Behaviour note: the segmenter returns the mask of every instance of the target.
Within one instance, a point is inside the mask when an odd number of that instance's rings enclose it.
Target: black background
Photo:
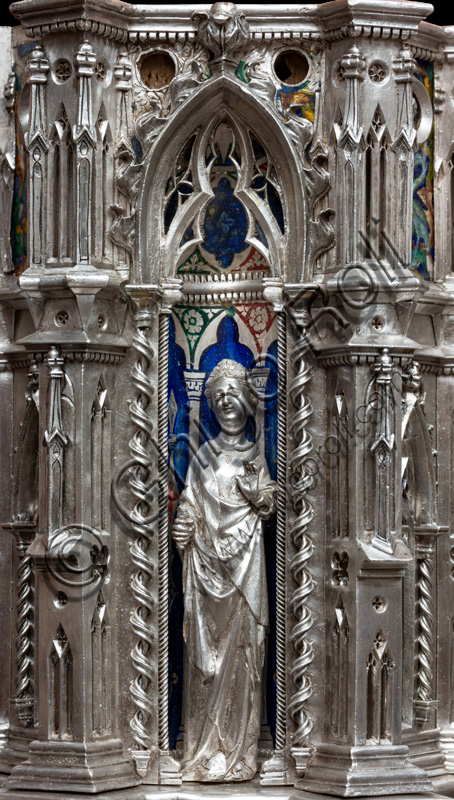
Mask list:
[[[454,25],[454,9],[448,2],[437,2],[433,2],[435,10],[433,14],[427,19],[432,23],[443,26],[444,25]],[[8,26],[19,24],[17,20],[8,12],[9,0],[0,0],[0,24]],[[148,2],[142,2],[139,1],[134,4],[139,5],[161,5],[165,3],[158,3],[152,4]]]

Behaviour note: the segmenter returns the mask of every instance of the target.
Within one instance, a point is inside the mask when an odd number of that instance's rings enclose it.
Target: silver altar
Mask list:
[[[0,110],[0,295],[2,439],[0,570],[2,673],[0,688],[0,766],[4,798],[75,797],[80,793],[137,798],[236,797],[303,798],[307,792],[348,797],[454,791],[454,464],[454,28],[439,28],[424,21],[433,7],[413,0],[338,0],[318,5],[203,4],[136,7],[120,0],[22,0],[11,5],[22,27],[1,29],[0,71],[5,90]],[[185,727],[181,725],[180,672],[169,669],[182,637],[169,603],[179,556],[170,545],[181,483],[173,483],[183,446],[194,456],[207,438],[206,381],[213,367],[206,352],[232,359],[226,336],[238,353],[259,353],[249,371],[259,402],[255,415],[259,458],[274,461],[277,510],[268,560],[274,602],[262,688],[253,710],[260,718],[258,775],[251,781],[223,786],[181,783]],[[224,220],[226,249],[208,243],[209,213],[216,221],[220,196],[234,209]],[[271,373],[276,376],[272,431],[266,402]],[[229,238],[234,217],[245,227],[236,251]],[[173,352],[179,352],[180,386],[175,383]],[[184,412],[186,434],[176,430]]]

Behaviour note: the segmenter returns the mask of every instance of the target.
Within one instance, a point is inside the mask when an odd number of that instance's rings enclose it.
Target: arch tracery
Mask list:
[[[240,172],[236,193],[244,205],[248,218],[248,237],[255,241],[258,250],[266,257],[269,249],[273,273],[292,280],[300,280],[303,267],[306,243],[307,215],[307,199],[305,193],[303,164],[283,123],[259,101],[246,86],[224,75],[208,82],[182,104],[161,130],[144,159],[144,174],[137,205],[139,217],[139,233],[137,239],[137,259],[141,282],[156,283],[160,275],[168,277],[176,272],[175,257],[175,244],[171,256],[162,238],[156,233],[163,230],[163,194],[169,179],[169,164],[174,164],[193,132],[197,130],[195,143],[199,160],[201,153],[205,154],[211,132],[223,118],[228,120],[246,166]],[[274,163],[276,178],[281,191],[275,190],[283,206],[284,228],[287,232],[285,247],[279,247],[283,234],[273,215],[266,212],[264,203],[259,194],[251,185],[254,181],[254,155],[249,131],[264,147]],[[187,199],[178,230],[191,222],[197,210],[211,199],[210,186],[199,163],[198,196]],[[268,233],[268,249],[253,230],[252,222],[254,218]],[[142,125],[142,137],[146,136]],[[175,233],[175,227],[167,233]]]

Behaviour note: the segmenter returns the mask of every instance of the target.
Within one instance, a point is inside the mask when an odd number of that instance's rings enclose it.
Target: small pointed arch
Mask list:
[[[102,415],[111,410],[111,407],[109,394],[103,373],[102,372],[98,380],[96,391],[92,406],[92,415],[97,413]]]
[[[39,440],[39,416],[38,411],[34,403],[29,403],[26,408],[22,424],[16,455],[14,474],[13,518],[30,521],[36,517],[38,506],[38,462]]]
[[[182,323],[180,318],[173,309],[172,314],[172,319],[174,326],[174,330],[175,340],[177,344],[181,347],[184,353],[185,357],[186,365],[189,366],[191,361],[190,355],[190,351],[188,341],[184,331]]]
[[[282,191],[273,161],[257,134],[239,123],[229,111],[225,109],[219,111],[207,126],[190,135],[177,156],[166,185],[162,234],[168,267],[177,268],[187,260],[202,243],[206,252],[216,259],[222,270],[233,267],[235,256],[244,252],[248,245],[252,245],[269,265],[281,263],[285,241],[285,224],[281,197]]]
[[[327,485],[329,501],[327,505],[328,523],[333,538],[343,538],[349,536],[349,507],[348,503],[349,489],[349,416],[346,395],[341,378],[338,376],[329,412],[328,431],[326,442],[327,468]]]
[[[111,628],[107,606],[102,591],[99,591],[96,601],[91,621],[92,677],[92,729],[95,736],[102,736],[110,730],[111,720],[111,682],[109,678],[109,661],[111,657]]]
[[[272,157],[282,189],[284,201],[283,212],[287,239],[283,254],[278,263],[273,263],[272,268],[274,274],[283,276],[284,264],[288,272],[287,279],[301,280],[305,259],[307,216],[302,164],[290,137],[286,135],[284,123],[260,102],[245,85],[227,76],[223,76],[207,82],[185,101],[162,129],[145,159],[144,176],[138,203],[139,225],[136,256],[137,267],[135,280],[142,283],[157,283],[163,274],[175,275],[176,265],[167,259],[160,235],[163,225],[163,194],[168,181],[169,165],[175,161],[192,132],[201,137],[219,112],[228,113],[240,130],[258,131],[263,144]],[[184,219],[188,224],[192,221],[190,204],[195,202],[191,196],[185,204],[189,206]],[[211,197],[206,186],[200,188],[207,193],[206,201]],[[178,228],[184,233],[183,220]]]
[[[94,627],[95,628],[99,627],[100,629],[111,623],[108,620],[107,606],[101,589],[98,593],[92,617],[91,626],[93,632]]]
[[[337,417],[337,418],[342,419],[348,417],[347,400],[346,395],[343,384],[342,379],[338,376],[335,388],[333,399],[333,410]]]
[[[52,639],[48,662],[49,668],[49,718],[50,735],[56,738],[65,739],[71,738],[73,714],[73,658],[68,636],[60,622]]]
[[[350,627],[344,602],[342,597],[339,593],[334,610],[334,617],[331,626],[331,643],[329,648],[328,679],[331,690],[331,706],[328,717],[331,736],[336,740],[342,739],[346,736],[348,725],[349,656],[349,639]]]
[[[104,101],[102,101],[98,112],[96,123],[96,129],[97,137],[98,141],[106,142],[106,141],[111,143],[113,140],[110,124],[108,120],[108,116],[105,108]]]
[[[101,372],[97,386],[91,409],[91,513],[92,525],[95,530],[106,530],[109,522],[109,508],[110,486],[109,482],[111,453],[111,407],[109,394],[103,374]]]
[[[335,111],[333,117],[333,123],[330,135],[330,144],[335,145],[339,139],[342,130],[343,124],[343,109],[338,101],[336,105]]]
[[[112,255],[110,238],[108,234],[109,224],[109,199],[114,195],[113,160],[114,156],[113,137],[104,102],[101,102],[95,126],[96,140],[97,144],[94,154],[92,173],[92,195],[94,199],[94,211],[91,218],[92,222],[92,254],[95,261],[111,260]]]
[[[376,633],[372,647],[368,655],[366,664],[367,672],[367,732],[366,737],[368,742],[379,744],[391,741],[393,730],[392,718],[393,706],[393,684],[394,662],[387,639],[381,627]]]
[[[391,138],[380,103],[377,103],[371,120],[366,139],[365,164],[365,236],[364,240],[365,250],[365,255],[376,259],[385,255],[385,240],[383,234],[387,232],[389,211],[387,174],[389,167],[387,160],[387,152],[391,143]]]
[[[334,620],[333,631],[336,636],[343,636],[346,640],[349,635],[350,626],[348,620],[347,614],[342,596],[339,593],[334,612]]]
[[[225,313],[220,316],[215,317],[209,324],[205,330],[197,345],[194,357],[194,368],[199,369],[200,360],[206,351],[218,338],[218,327],[227,316]],[[235,314],[234,318],[238,331],[238,341],[243,345],[249,348],[252,353],[256,353],[256,344],[252,335],[244,322],[238,314]]]
[[[426,419],[421,405],[418,401],[412,410],[407,423],[402,443],[402,449],[403,513],[406,520],[414,525],[437,524],[436,516],[435,471],[433,455],[433,449]]]
[[[49,239],[52,250],[51,256],[55,262],[60,263],[70,258],[72,250],[71,237],[71,225],[68,225],[68,219],[71,219],[73,204],[72,194],[74,187],[72,178],[73,174],[73,157],[71,125],[65,104],[61,101],[49,134],[50,145],[48,159],[49,181],[48,223]]]
[[[61,102],[55,115],[55,118],[50,127],[50,133],[49,137],[52,142],[63,141],[70,129],[70,123],[68,117],[67,110],[64,102]]]
[[[379,102],[377,104],[371,120],[368,132],[367,141],[373,148],[376,144],[380,144],[381,139],[387,129],[387,127],[384,113]]]

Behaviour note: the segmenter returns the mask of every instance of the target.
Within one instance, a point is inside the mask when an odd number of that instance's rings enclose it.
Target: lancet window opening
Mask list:
[[[386,126],[381,109],[377,105],[366,141],[365,164],[365,243],[366,255],[374,258],[383,257],[385,253],[385,240],[383,234],[386,234],[387,221],[386,194],[387,154],[388,138]]]
[[[387,642],[382,631],[380,629],[376,634],[372,648],[367,659],[367,740],[378,744],[390,741],[391,737],[392,691],[393,670],[394,665]]]
[[[343,387],[337,386],[331,417],[330,434],[327,441],[327,448],[329,460],[329,466],[328,470],[331,526],[331,531],[333,538],[349,536],[349,512],[348,506],[349,466],[348,450],[349,444],[349,425],[348,412]]]
[[[109,663],[111,648],[111,629],[105,601],[101,591],[99,592],[91,623],[92,661],[92,725],[93,733],[99,737],[107,734],[110,730],[111,706],[111,684],[109,676]]]
[[[223,111],[208,128],[198,130],[189,137],[178,155],[174,168],[167,181],[163,212],[163,232],[172,257],[172,270],[186,262],[198,245],[211,256],[213,271],[234,271],[237,265],[232,258],[235,247],[253,245],[267,264],[279,270],[280,255],[286,235],[285,215],[282,190],[274,164],[258,136],[245,126],[241,126]],[[215,236],[221,226],[225,229],[216,247]]]
[[[113,196],[113,183],[112,172],[110,168],[113,157],[113,148],[111,131],[103,106],[99,113],[96,125],[96,132],[97,146],[94,153],[92,173],[92,195],[94,199],[94,211],[91,216],[92,232],[91,238],[93,258],[97,261],[111,260],[111,244],[109,235],[108,198]]]
[[[108,512],[110,489],[108,478],[110,466],[111,438],[111,411],[108,398],[108,393],[102,375],[99,380],[91,414],[91,460],[92,474],[91,481],[92,501],[91,505],[92,511],[92,525],[97,530],[108,530]]]
[[[67,116],[66,109],[62,105],[60,115],[53,125],[50,139],[49,170],[50,177],[49,188],[51,195],[49,204],[49,220],[51,260],[59,263],[72,257],[72,226],[67,223],[72,218],[73,208],[72,194],[74,190],[73,174],[74,170],[73,160],[74,156],[70,124]]]
[[[55,634],[49,658],[49,688],[50,710],[50,736],[58,739],[70,739],[72,735],[73,677],[73,662],[71,649],[66,633],[60,623]]]
[[[332,684],[331,692],[332,698],[332,706],[329,713],[330,733],[335,740],[345,738],[347,733],[348,713],[348,686],[349,672],[348,668],[349,646],[349,638],[350,628],[345,607],[342,598],[339,598],[335,607],[331,647],[332,660],[331,673],[337,677]]]

